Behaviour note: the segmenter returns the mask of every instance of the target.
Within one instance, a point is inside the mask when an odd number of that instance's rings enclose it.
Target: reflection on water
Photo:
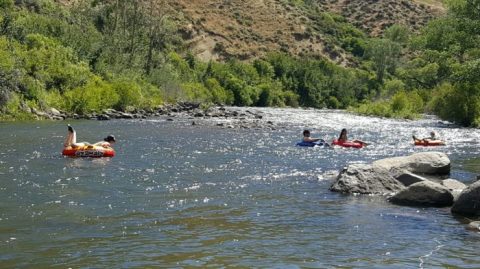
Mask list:
[[[81,140],[95,141],[111,133],[117,137],[117,156],[111,159],[82,159],[62,158],[60,150],[66,130],[66,122],[3,123],[0,129],[0,268],[80,268],[140,268],[147,267],[176,268],[192,267],[293,268],[443,268],[448,267],[477,268],[480,263],[477,253],[479,246],[478,234],[466,230],[462,223],[452,217],[448,209],[399,207],[385,202],[384,197],[368,196],[347,196],[327,191],[338,170],[350,163],[364,163],[381,158],[431,150],[446,152],[454,162],[452,176],[468,183],[476,178],[479,134],[475,129],[458,128],[432,118],[418,121],[406,121],[361,117],[338,111],[283,109],[254,109],[264,113],[264,120],[273,122],[276,130],[252,129],[223,129],[211,126],[230,119],[195,120],[197,124],[193,127],[189,118],[177,118],[172,123],[162,118],[139,121],[72,121]],[[342,128],[348,128],[349,136],[371,142],[370,146],[361,150],[337,148],[333,149],[294,147],[305,127],[311,129],[313,135],[331,141]],[[411,135],[425,136],[434,129],[447,141],[447,146],[439,148],[416,148],[412,146]]]

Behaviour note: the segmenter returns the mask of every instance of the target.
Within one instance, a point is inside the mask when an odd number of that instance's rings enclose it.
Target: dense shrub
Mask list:
[[[113,86],[109,83],[104,81],[97,77],[95,77],[85,85],[68,91],[64,93],[65,103],[65,109],[80,114],[82,114],[101,111],[102,109],[115,107],[119,103],[120,97]]]
[[[137,107],[141,107],[143,99],[142,92],[140,86],[136,83],[132,81],[116,81],[112,83],[112,87],[118,96],[118,101],[114,104],[114,108],[120,110],[124,111],[130,107],[134,108]],[[106,98],[110,98],[107,95]]]
[[[436,88],[434,95],[428,106],[430,110],[441,117],[441,118],[467,126],[471,126],[480,127],[480,97],[478,90],[480,85],[468,85],[464,84],[454,85],[447,83],[445,83]]]
[[[205,81],[205,87],[210,91],[211,95],[211,99],[210,101],[216,104],[225,104],[229,105],[233,104],[234,100],[234,98],[233,93],[225,90],[215,78],[210,78]]]
[[[419,117],[419,113],[422,113],[424,109],[424,103],[421,97],[417,91],[407,92],[401,90],[393,95],[393,97],[389,100],[382,100],[373,102],[369,102],[365,103],[354,109],[356,112],[367,115],[380,116],[386,117],[407,118],[411,119]]]

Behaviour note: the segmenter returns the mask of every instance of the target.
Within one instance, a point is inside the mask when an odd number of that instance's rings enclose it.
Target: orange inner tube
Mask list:
[[[419,146],[441,146],[445,145],[445,142],[441,140],[415,140],[414,143],[414,145]]]

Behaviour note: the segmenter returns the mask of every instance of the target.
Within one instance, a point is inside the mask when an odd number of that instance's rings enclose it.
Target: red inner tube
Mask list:
[[[351,148],[362,148],[363,146],[363,144],[361,143],[349,141],[340,141],[336,139],[332,142],[333,145],[337,145],[342,147]]]
[[[94,158],[105,157],[113,157],[115,156],[115,152],[113,148],[106,148],[98,146],[85,146],[83,147],[75,147],[77,148],[68,147],[64,148],[62,152],[62,155],[72,157],[90,157]]]

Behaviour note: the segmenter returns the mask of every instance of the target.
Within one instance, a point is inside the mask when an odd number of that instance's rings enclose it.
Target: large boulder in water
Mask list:
[[[422,174],[426,174],[445,175],[450,173],[450,161],[448,157],[445,153],[437,152],[423,152],[419,153],[416,153],[409,156],[397,157],[389,158],[380,160],[373,162],[373,166],[381,167],[394,173],[398,173],[398,171],[408,171],[414,173]]]
[[[354,164],[349,166],[341,171],[336,180],[330,188],[331,191],[346,193],[373,194],[389,194],[397,192],[405,188],[401,183],[391,176],[388,170],[383,168],[365,164]]]
[[[388,200],[394,204],[405,205],[417,205],[440,206],[449,206],[453,204],[454,197],[446,187],[438,183],[430,181],[422,181],[411,185],[407,188],[399,192]]]
[[[451,209],[452,213],[463,215],[474,216],[480,216],[480,181],[477,181],[471,185],[464,190],[463,190]]]

